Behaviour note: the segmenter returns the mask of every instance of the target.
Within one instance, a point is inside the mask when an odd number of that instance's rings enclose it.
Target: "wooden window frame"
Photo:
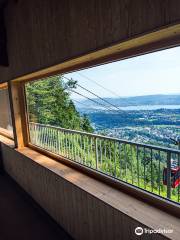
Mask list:
[[[168,200],[162,198],[156,195],[137,188],[128,184],[116,180],[80,164],[52,153],[39,147],[35,146],[30,143],[28,124],[27,110],[25,94],[25,83],[35,80],[40,80],[44,78],[59,74],[63,74],[110,62],[129,58],[153,52],[180,45],[180,23],[175,25],[166,27],[153,32],[148,33],[113,45],[87,54],[64,62],[46,69],[17,78],[8,83],[10,99],[10,103],[12,110],[15,144],[18,149],[25,147],[31,148],[43,154],[73,167],[85,173],[114,187],[124,191],[132,195],[157,207],[169,212],[174,215],[180,215],[180,207],[176,204]]]
[[[7,129],[3,128],[0,127],[0,135],[1,135],[10,139],[13,140],[14,138],[13,134],[10,134],[10,133]],[[0,84],[0,90],[7,90],[8,92],[8,83],[4,83]],[[10,110],[11,112],[11,108],[10,106]],[[12,119],[12,115],[11,113],[11,117]],[[9,98],[9,95],[8,96]]]

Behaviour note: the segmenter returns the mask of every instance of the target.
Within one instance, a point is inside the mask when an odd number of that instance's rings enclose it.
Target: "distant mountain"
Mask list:
[[[152,105],[180,105],[180,94],[175,94],[177,95],[154,95],[138,96],[130,97],[112,98],[105,98],[103,99],[114,105],[121,107],[135,106]],[[101,107],[89,100],[80,100],[81,104],[77,104],[77,107],[80,108],[90,108],[97,109],[101,108]],[[97,101],[104,104],[104,103],[102,100],[94,98],[93,100]]]

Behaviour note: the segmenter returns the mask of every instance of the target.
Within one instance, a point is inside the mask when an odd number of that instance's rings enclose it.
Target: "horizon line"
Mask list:
[[[155,94],[138,95],[130,95],[124,96],[114,97],[108,96],[102,97],[103,99],[106,98],[111,98],[115,99],[126,98],[141,97],[154,96],[173,96],[171,95],[177,96],[175,95],[179,96],[178,95],[180,96],[180,93],[162,93],[164,94],[160,93],[157,93]],[[75,98],[73,99],[77,99],[81,100],[85,98]],[[90,98],[93,99],[97,99],[94,97]]]

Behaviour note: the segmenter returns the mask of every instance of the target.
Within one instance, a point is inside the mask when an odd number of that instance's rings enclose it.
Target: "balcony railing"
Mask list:
[[[137,143],[109,137],[72,130],[46,125],[35,123],[29,123],[30,140],[32,144],[56,154],[64,157],[98,171],[118,180],[123,181],[160,196],[179,203],[180,201],[180,186],[174,186],[174,182],[178,180],[180,176],[174,173],[173,169],[178,169],[180,166],[180,152],[179,150],[156,146]],[[172,159],[174,164],[177,166],[172,165]]]

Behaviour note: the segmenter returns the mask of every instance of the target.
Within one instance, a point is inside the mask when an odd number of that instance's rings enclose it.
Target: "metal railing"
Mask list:
[[[180,187],[173,188],[172,185],[173,178],[171,168],[172,159],[176,163],[176,167],[180,167],[180,152],[179,150],[145,144],[141,144],[124,140],[89,133],[41,124],[29,122],[30,140],[31,144],[79,163],[119,180],[124,181],[152,193],[179,203],[180,201]],[[163,175],[166,171],[166,184],[163,180]]]

